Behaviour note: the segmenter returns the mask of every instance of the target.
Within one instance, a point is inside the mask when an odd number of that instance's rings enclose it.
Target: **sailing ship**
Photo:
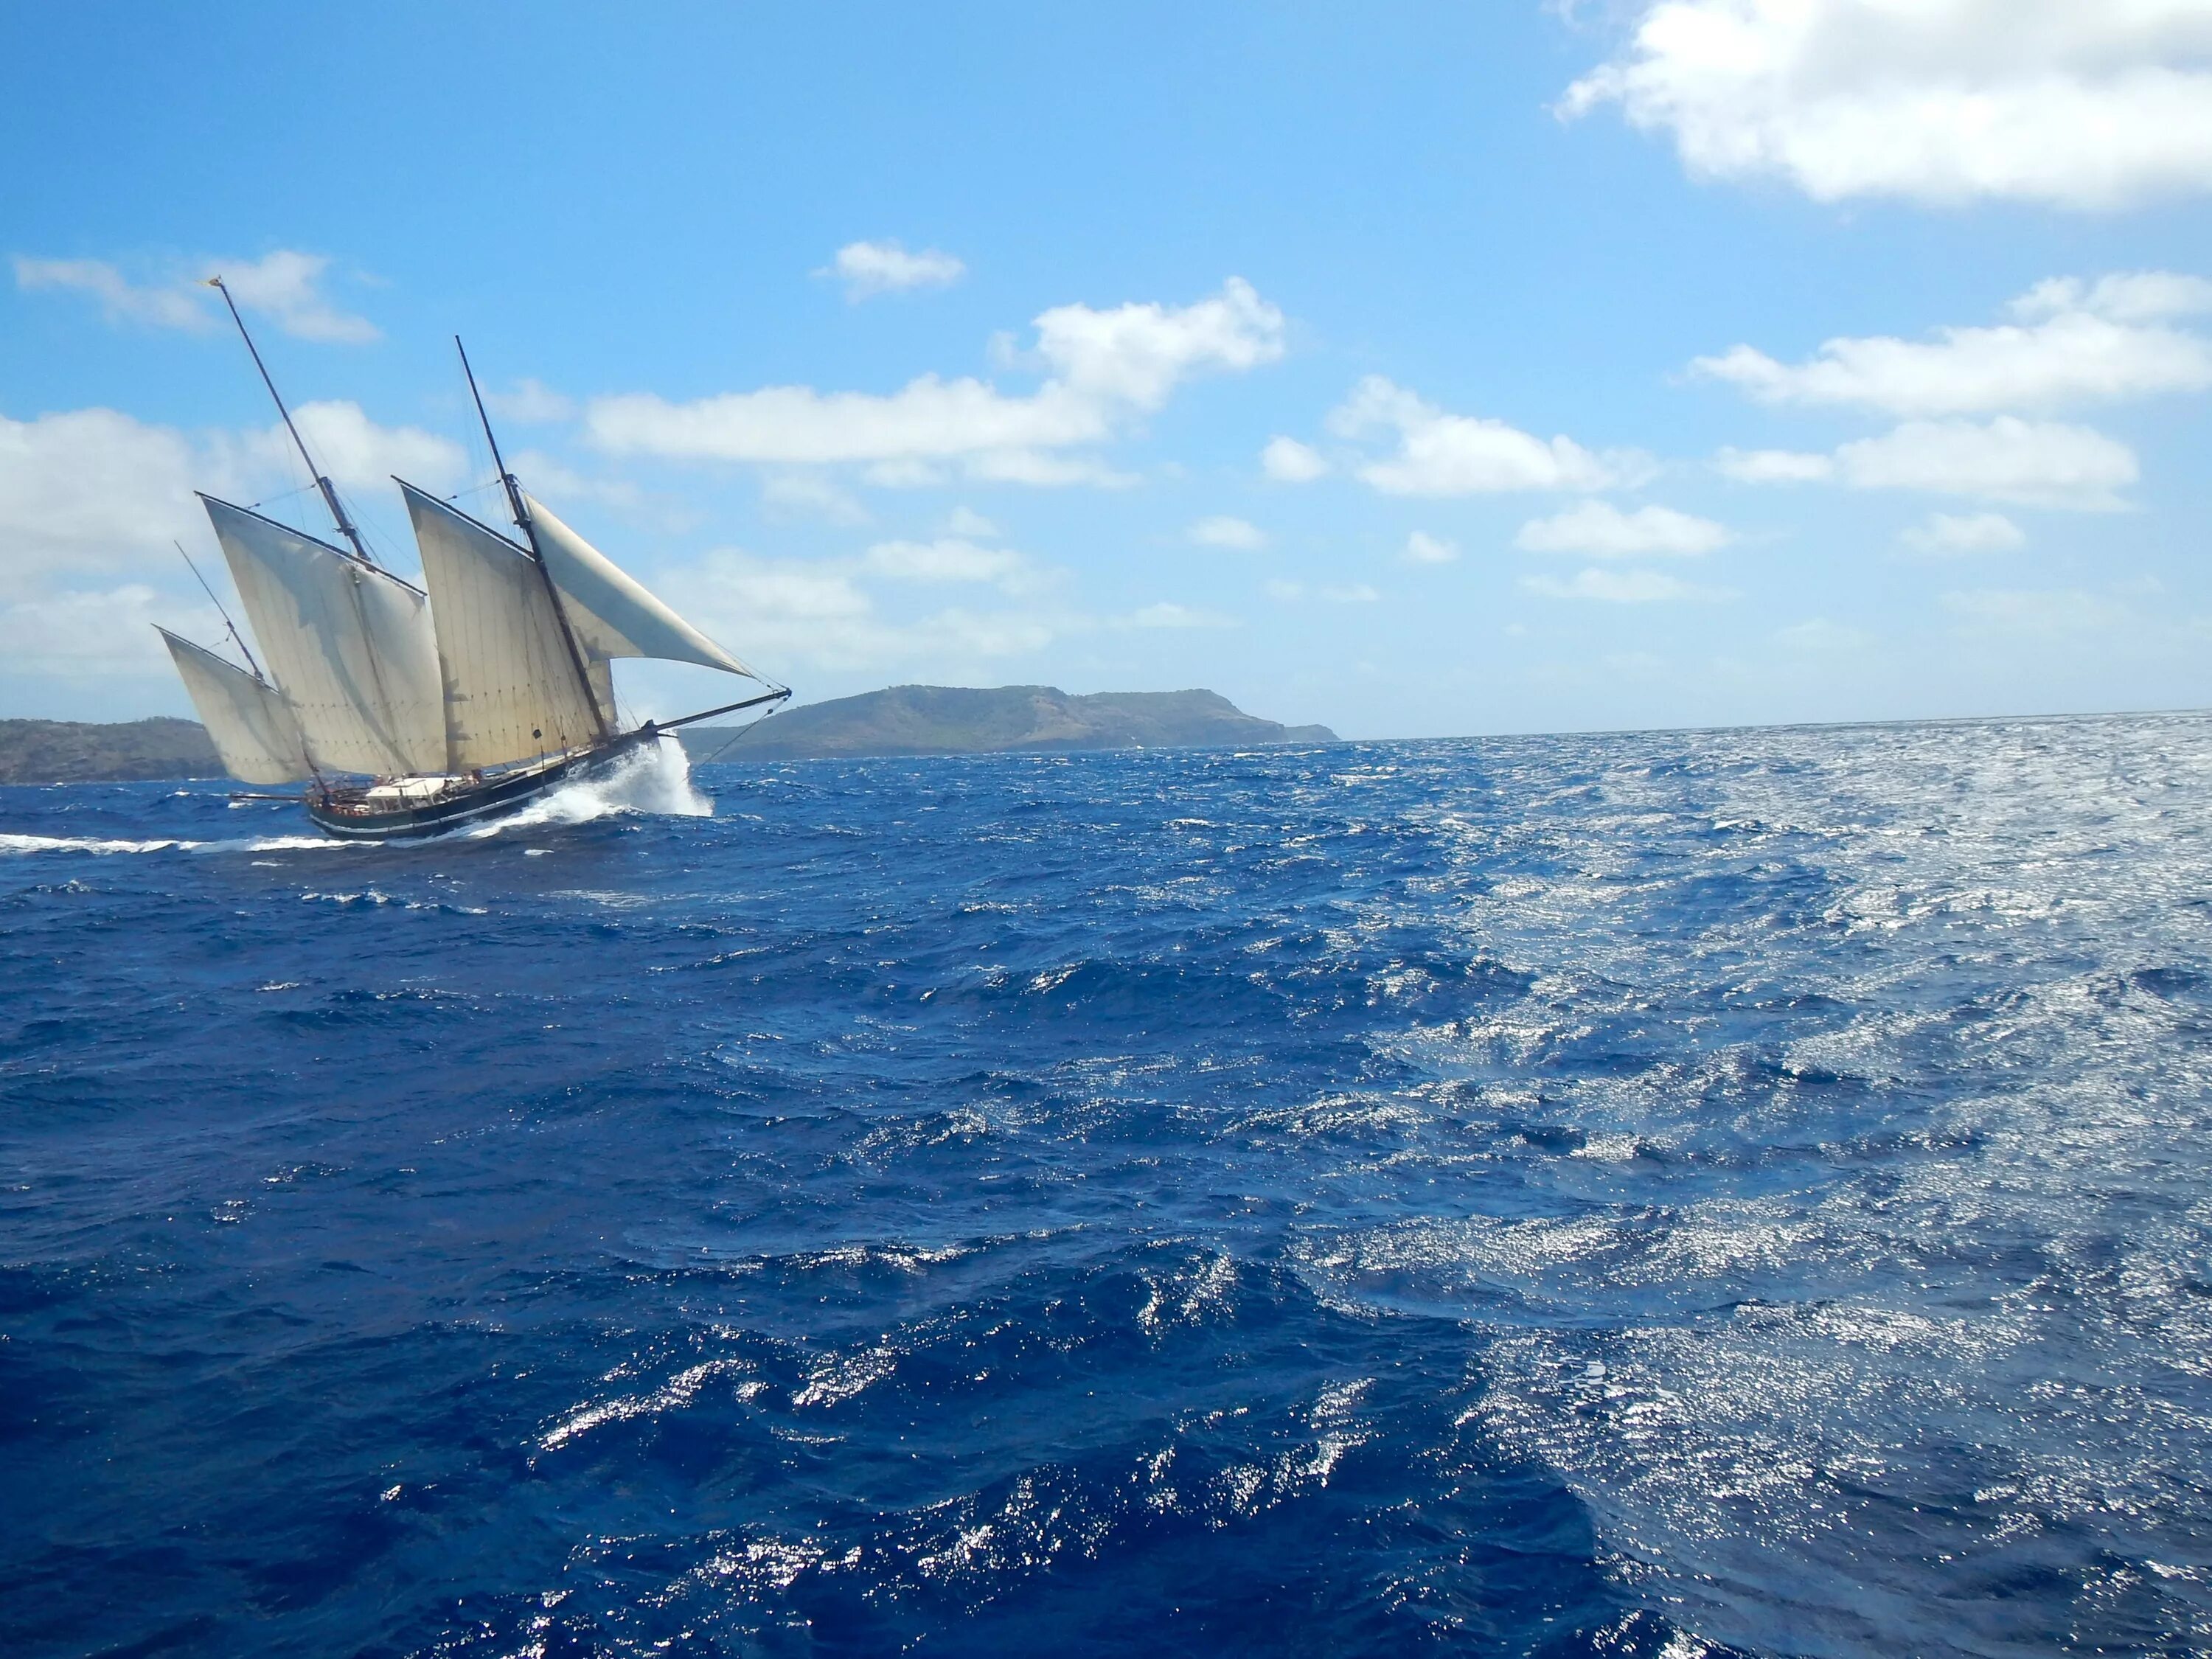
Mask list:
[[[251,508],[201,495],[262,659],[226,612],[223,620],[246,666],[163,629],[159,631],[229,775],[250,785],[303,784],[307,815],[326,834],[352,840],[385,840],[433,835],[508,814],[567,783],[607,773],[683,725],[781,702],[791,695],[685,621],[527,492],[504,464],[464,349],[462,362],[516,533],[509,536],[428,492],[398,478],[422,561],[420,587],[374,560],[328,477],[316,466],[220,277],[215,280],[346,546],[309,535]],[[674,720],[626,726],[617,706],[611,663],[620,657],[693,663],[762,684],[763,692]]]

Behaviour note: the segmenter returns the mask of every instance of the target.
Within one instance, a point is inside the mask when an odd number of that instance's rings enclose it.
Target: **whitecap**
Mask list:
[[[714,815],[714,801],[692,785],[689,757],[680,743],[666,739],[636,750],[601,773],[562,785],[521,810],[460,832],[463,839],[480,839],[496,836],[517,830],[581,823],[618,814],[707,817]]]

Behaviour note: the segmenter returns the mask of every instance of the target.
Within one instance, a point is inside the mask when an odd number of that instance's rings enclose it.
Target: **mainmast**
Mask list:
[[[559,590],[544,560],[536,529],[515,477],[506,468],[460,337],[455,335],[455,343],[495,465],[507,497],[513,521],[524,536],[556,618],[573,665],[583,690],[585,700],[593,714],[602,741],[614,735],[605,710],[601,708]]]
[[[223,279],[218,275],[207,280],[222,294],[240,334],[294,442],[327,505],[339,532],[347,538],[361,562],[375,568],[376,563],[366,547],[359,532],[345,511],[331,479],[316,466],[243,321],[240,313]]]

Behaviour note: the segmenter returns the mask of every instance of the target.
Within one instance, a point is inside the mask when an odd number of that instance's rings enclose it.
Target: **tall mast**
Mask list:
[[[367,550],[359,532],[345,511],[330,478],[316,466],[245,325],[234,301],[222,278],[219,275],[209,279],[209,284],[221,292],[257,368],[304,463],[313,477],[341,534],[347,538],[359,560],[374,568],[376,563]]]
[[[506,468],[460,337],[455,335],[455,343],[494,462],[507,495],[514,524],[525,537],[561,629],[572,663],[603,740],[613,735],[605,712],[601,709],[559,592],[542,554],[535,529],[516,478]]]
[[[537,538],[516,479],[506,468],[460,337],[455,335],[455,343],[494,462],[508,500],[513,521],[526,538],[534,556],[538,554]]]

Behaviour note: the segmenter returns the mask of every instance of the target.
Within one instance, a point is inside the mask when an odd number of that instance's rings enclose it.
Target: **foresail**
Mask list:
[[[284,700],[273,688],[202,647],[159,629],[195,708],[229,776],[246,783],[275,784],[302,781],[309,777],[301,732]]]
[[[328,769],[377,775],[447,770],[447,733],[436,647],[426,599],[410,586],[312,538],[252,512],[202,496],[272,678],[283,692],[314,764]]]
[[[442,669],[450,766],[456,771],[498,765],[590,744],[605,733],[544,574],[530,555],[483,525],[402,481],[430,594],[439,661]]]
[[[588,654],[597,658],[634,657],[690,662],[757,679],[750,667],[712,641],[607,558],[533,497],[526,497],[539,551],[562,593],[572,628]]]

